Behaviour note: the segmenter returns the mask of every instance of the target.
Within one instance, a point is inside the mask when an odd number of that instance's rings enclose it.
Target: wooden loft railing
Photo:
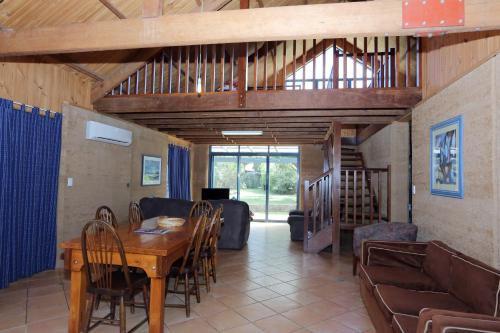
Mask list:
[[[341,229],[351,229],[362,225],[385,221],[391,222],[391,167],[389,164],[386,168],[343,167],[341,168],[342,177],[342,184],[341,213]]]
[[[184,94],[197,93],[220,93],[241,90],[247,91],[268,90],[307,90],[369,88],[400,88],[419,87],[421,82],[420,39],[411,37],[362,37],[346,39],[274,41],[236,44],[201,45],[165,48],[142,67],[110,91],[108,95]]]

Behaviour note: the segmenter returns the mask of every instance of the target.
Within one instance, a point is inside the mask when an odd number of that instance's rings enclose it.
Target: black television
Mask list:
[[[230,189],[228,188],[202,188],[202,192],[201,194],[202,200],[214,200],[229,199],[230,193]]]

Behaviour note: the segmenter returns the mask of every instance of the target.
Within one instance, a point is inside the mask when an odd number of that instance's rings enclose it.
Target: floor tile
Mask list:
[[[268,317],[269,317],[276,314],[276,312],[265,306],[260,303],[256,303],[254,304],[253,304],[242,307],[236,309],[237,312],[250,321],[254,321]]]
[[[248,320],[247,320],[239,314],[231,310],[221,312],[212,316],[208,319],[209,324],[215,328],[219,331],[225,330],[241,326],[248,323]]]
[[[256,321],[255,324],[257,326],[262,330],[267,333],[287,333],[295,331],[300,328],[300,326],[288,319],[281,315],[276,315],[271,317],[270,317]]]

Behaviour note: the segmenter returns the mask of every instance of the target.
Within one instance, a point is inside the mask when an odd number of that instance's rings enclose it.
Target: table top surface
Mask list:
[[[125,253],[130,253],[148,255],[166,256],[171,253],[188,244],[191,235],[192,225],[188,220],[183,227],[172,228],[172,231],[164,235],[152,234],[147,234],[137,233],[130,229],[129,224],[122,224],[117,228],[115,229],[123,244]],[[77,250],[81,250],[81,238],[79,237],[61,243],[60,247],[64,249]]]

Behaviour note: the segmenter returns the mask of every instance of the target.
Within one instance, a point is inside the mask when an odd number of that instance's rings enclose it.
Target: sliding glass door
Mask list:
[[[266,156],[240,156],[239,179],[239,200],[244,201],[249,205],[251,211],[253,212],[255,220],[266,220],[266,191],[267,163]]]
[[[291,156],[269,156],[269,193],[268,216],[268,220],[286,220],[288,216],[289,211],[297,208],[298,188],[298,161],[297,157]]]
[[[256,221],[286,221],[289,211],[297,208],[298,201],[299,155],[298,147],[268,146],[212,146],[210,156],[210,186],[216,188],[230,188],[230,197],[236,199],[247,202],[253,214]]]

